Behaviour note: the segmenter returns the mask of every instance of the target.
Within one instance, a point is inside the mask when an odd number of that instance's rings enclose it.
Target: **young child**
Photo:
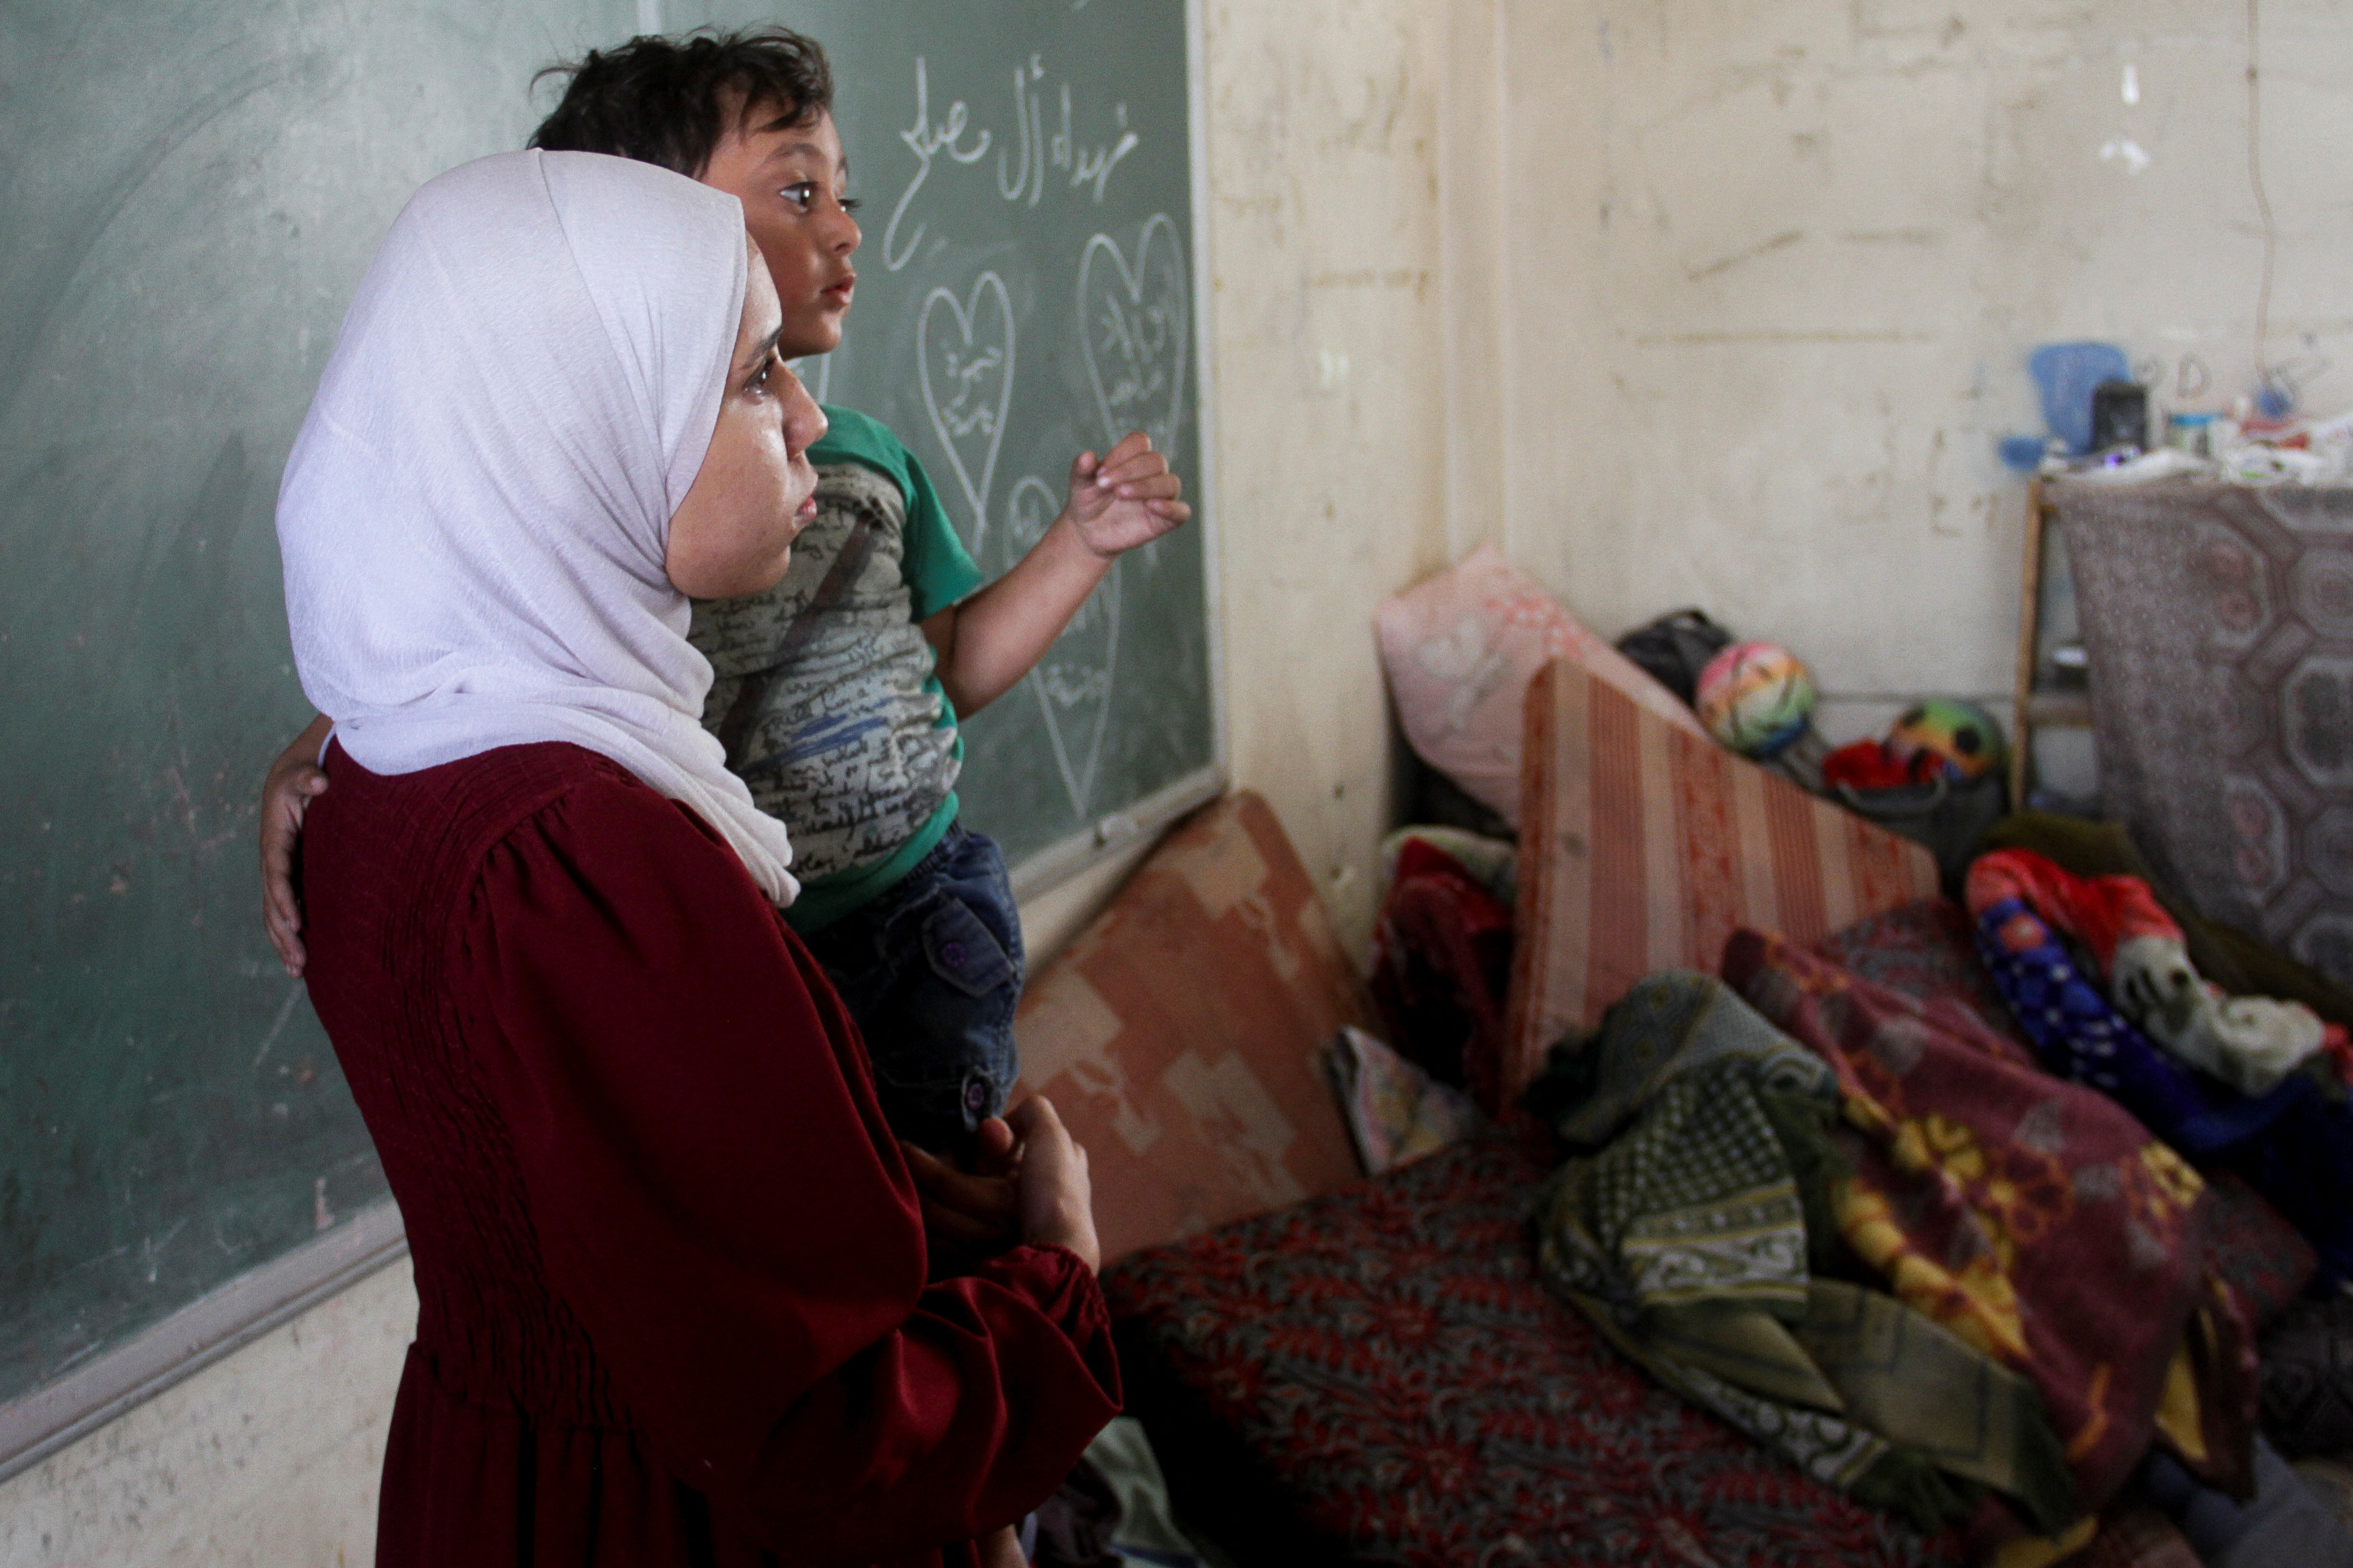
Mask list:
[[[808,452],[820,475],[817,518],[801,532],[783,582],[764,595],[696,604],[691,637],[715,669],[704,718],[758,805],[789,827],[801,894],[784,912],[826,967],[862,1030],[886,1115],[907,1142],[992,1166],[1004,1148],[975,1149],[983,1122],[1000,1116],[1018,1068],[1010,1026],[1023,975],[1018,922],[997,846],[957,823],[958,719],[988,704],[1029,670],[1120,553],[1168,532],[1189,517],[1178,480],[1142,432],[1072,462],[1067,507],[1034,548],[1003,577],[985,587],[918,460],[884,426],[849,409],[826,408],[830,431]],[[783,304],[779,353],[787,359],[832,351],[852,300],[860,234],[831,106],[829,67],[817,44],[779,27],[731,35],[640,38],[569,67],[565,96],[531,139],[536,148],[614,153],[663,165],[737,196]],[[322,716],[276,763],[265,784],[261,832],[267,925],[290,973],[303,963],[292,863],[304,805],[326,786],[315,764],[331,721]]]

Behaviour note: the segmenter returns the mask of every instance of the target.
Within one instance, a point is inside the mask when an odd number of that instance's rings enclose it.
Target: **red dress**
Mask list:
[[[971,1538],[1017,1519],[1049,1495],[1119,1401],[1102,1297],[1082,1261],[1059,1247],[1021,1247],[970,1276],[927,1287],[920,1213],[907,1172],[877,1108],[861,1046],[827,981],[714,833],[609,761],[574,745],[533,743],[396,777],[371,774],[336,748],[304,831],[311,992],[376,1143],[410,1237],[420,1310],[391,1426],[380,1504],[381,1568],[963,1562]]]

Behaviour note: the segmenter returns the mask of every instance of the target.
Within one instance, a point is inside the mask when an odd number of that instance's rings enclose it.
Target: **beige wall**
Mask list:
[[[2036,426],[2022,358],[2041,340],[2109,336],[2138,356],[2200,354],[2224,386],[2245,382],[2260,238],[2245,179],[2243,9],[2133,0],[2093,7],[2036,0],[1862,0],[1756,5],[1716,0],[1204,1],[1219,619],[1233,777],[1269,795],[1354,942],[1369,930],[1373,849],[1394,808],[1395,760],[1368,623],[1374,604],[1484,538],[1496,538],[1604,633],[1693,600],[1811,659],[1851,728],[1884,720],[1874,695],[2001,693],[2014,630],[2018,490],[1990,456],[1998,434]],[[396,1268],[266,1339],[0,1490],[0,1565],[365,1563],[383,1423],[414,1300]],[[2312,378],[2316,403],[2353,402],[2353,318],[2335,272],[2353,216],[2328,140],[2353,78],[2353,14],[2308,0],[2265,4],[2266,169],[2280,236],[2274,358],[2337,363]],[[1044,947],[1102,892],[1102,877],[1027,911]],[[2138,174],[2100,148],[2128,138],[2149,155]],[[2120,100],[2128,62],[2142,100]]]
[[[1209,0],[1208,180],[1222,616],[1230,765],[1236,782],[1267,794],[1349,936],[1360,941],[1371,925],[1373,844],[1394,811],[1392,757],[1368,616],[1378,598],[1447,563],[1444,287],[1439,150],[1446,86],[1447,8],[1387,0]]]
[[[0,1564],[21,1568],[358,1568],[373,1562],[375,1487],[393,1396],[417,1310],[408,1266],[405,1260],[335,1297],[0,1488]]]
[[[1730,0],[1509,0],[1504,8],[1511,372],[1507,503],[1509,548],[1607,635],[1690,601],[1800,652],[1831,693],[2001,695],[2010,683],[2023,490],[1993,455],[2000,434],[2041,431],[2023,362],[2039,342],[2105,338],[2174,374],[2194,353],[2224,389],[2248,386],[2263,241],[2248,174],[2246,5],[2137,0],[1877,0],[1757,5]],[[2263,170],[2280,240],[2270,355],[2310,379],[2310,402],[2329,412],[2353,404],[2353,300],[2341,262],[2353,229],[2341,136],[2353,80],[2353,11],[2318,0],[2262,0]],[[1883,723],[1886,708],[1864,700],[1831,714],[1831,727]],[[2130,66],[2140,100],[2123,101]]]

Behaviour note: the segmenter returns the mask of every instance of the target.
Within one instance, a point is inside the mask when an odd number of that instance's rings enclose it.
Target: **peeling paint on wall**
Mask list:
[[[2099,338],[2159,366],[2173,399],[2185,352],[2211,370],[2207,403],[2251,386],[2263,230],[2247,180],[2245,12],[2153,0],[2094,5],[2048,0],[1854,0],[1848,6],[1757,7],[1723,0],[1505,5],[1506,158],[1513,225],[1544,240],[1510,247],[1513,374],[1508,547],[1605,634],[1695,601],[1746,634],[1789,643],[1832,693],[2003,693],[2013,657],[2023,484],[1999,465],[1999,437],[2042,428],[2024,361],[2041,342]],[[2353,340],[2338,259],[2353,244],[2353,211],[2337,144],[2353,93],[2353,16],[2318,0],[2268,0],[2263,11],[2264,174],[2281,229],[2270,348],[2316,409],[2353,407]]]

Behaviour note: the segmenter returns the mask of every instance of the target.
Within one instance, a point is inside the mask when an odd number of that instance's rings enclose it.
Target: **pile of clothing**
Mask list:
[[[2319,1257],[2318,1289],[2330,1289],[2353,1277],[2353,1107],[2347,1104],[2353,1059],[2345,1027],[2301,1000],[2232,994],[2199,972],[2186,931],[2145,878],[2126,873],[2078,874],[2041,851],[2021,846],[1999,848],[1976,859],[1968,874],[1967,899],[1980,952],[2021,1029],[2051,1072],[2106,1093],[2191,1163],[2239,1173],[2309,1239]],[[2026,821],[2012,835],[2042,833],[2056,848],[2083,843],[2089,830]],[[2297,986],[2326,1003],[2334,988],[2312,975]]]
[[[2198,912],[2153,879],[2121,826],[2000,812],[2000,733],[1980,714],[1920,711],[1831,766],[1845,804],[1936,850],[1947,897],[1883,919],[1936,928],[1913,947],[1900,931],[1805,951],[1744,931],[1711,976],[1659,972],[1635,987],[1594,1036],[1564,1042],[1528,1101],[1565,1154],[1541,1201],[1537,1240],[1545,1279],[1657,1379],[1835,1487],[1927,1526],[1955,1526],[2008,1567],[2060,1561],[2108,1516],[2098,1561],[2157,1503],[2210,1563],[2272,1560],[2353,1561],[2353,1541],[2306,1489],[2328,1456],[2353,1452],[2353,992]],[[1381,631],[1401,719],[1419,755],[1461,784],[1454,826],[1409,828],[1390,840],[1373,984],[1400,1051],[1496,1112],[1513,963],[1518,691],[1541,660],[1563,653],[1668,721],[1695,728],[1694,674],[1727,638],[1701,616],[1669,616],[1610,649],[1497,559],[1478,559],[1392,603]],[[1921,795],[1919,821],[1864,808]],[[1875,984],[1924,963],[1936,984]],[[1814,765],[1825,760],[1799,745],[1772,759]],[[2303,1481],[2257,1436],[2258,1415]]]
[[[1932,1527],[1963,1520],[1979,1543],[2042,1542],[2046,1560],[2077,1544],[2155,1443],[2203,1482],[2242,1491],[2251,1480],[2254,1365],[2245,1316],[2204,1252],[2211,1203],[2202,1179],[2111,1100],[2043,1073],[2014,1045],[1956,1012],[1938,1013],[1757,932],[1741,932],[1726,953],[1725,978],[1663,973],[1639,984],[1590,1039],[1565,1044],[1529,1098],[1570,1151],[1538,1205],[1539,1259],[1548,1280],[1653,1374],[1831,1484]]]

